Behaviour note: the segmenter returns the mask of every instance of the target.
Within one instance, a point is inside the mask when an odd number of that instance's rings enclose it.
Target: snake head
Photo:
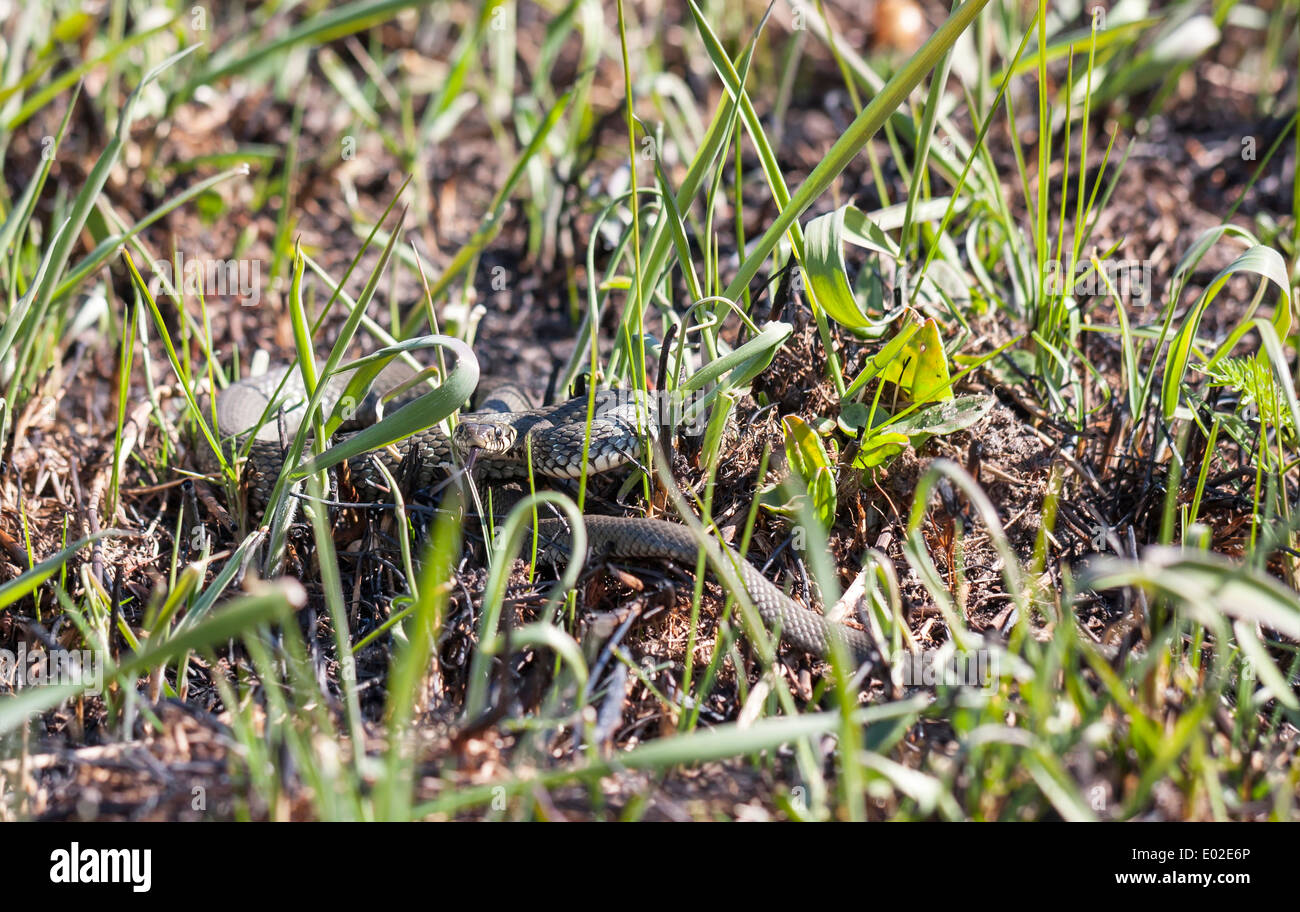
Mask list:
[[[513,427],[500,423],[469,420],[458,423],[454,429],[451,438],[454,446],[463,456],[477,450],[489,455],[503,455],[514,445],[518,431]]]

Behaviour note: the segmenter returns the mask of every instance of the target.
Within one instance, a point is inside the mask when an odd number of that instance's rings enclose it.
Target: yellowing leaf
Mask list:
[[[837,506],[837,497],[833,465],[820,437],[807,423],[797,416],[790,415],[783,419],[785,434],[785,448],[792,475],[781,484],[764,492],[759,501],[764,507],[797,520],[800,514],[799,500],[805,500],[822,525],[827,529],[833,524]]]
[[[909,339],[897,358],[886,366],[882,374],[883,378],[900,385],[913,402],[939,401],[953,398],[946,356],[939,334],[937,322],[932,318],[927,320],[919,333]]]
[[[792,469],[808,484],[818,468],[830,466],[830,459],[819,436],[803,419],[795,415],[788,415],[783,420],[786,453]]]

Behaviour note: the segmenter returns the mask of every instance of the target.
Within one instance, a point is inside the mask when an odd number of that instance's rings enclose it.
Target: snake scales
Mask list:
[[[473,451],[475,470],[485,477],[497,479],[526,476],[530,450],[534,473],[545,477],[576,478],[581,472],[588,403],[586,395],[547,408],[529,408],[525,395],[509,386],[492,392],[475,412],[462,415],[450,438],[436,426],[413,435],[393,447],[349,461],[349,472],[359,490],[386,488],[370,459],[377,455],[405,490],[417,490],[441,478]],[[250,448],[245,471],[252,500],[265,503],[284,463],[286,442],[298,429],[306,399],[297,369],[284,366],[232,384],[217,397],[216,416],[220,436]],[[838,624],[795,602],[728,546],[721,545],[764,623],[792,645],[825,658],[836,640],[856,665],[879,662],[879,655],[864,632]],[[699,545],[689,528],[662,520],[584,515],[589,551],[607,557],[668,559],[691,565],[697,560]],[[653,431],[658,422],[653,401],[621,390],[598,390],[588,456],[590,474],[607,471],[635,461],[643,450],[641,429]],[[389,408],[397,407],[420,393],[403,391],[416,372],[395,361],[378,376],[366,401],[359,404],[349,425],[352,431],[378,420],[382,397],[397,389]],[[567,551],[571,545],[563,521],[547,520],[552,546]],[[323,407],[328,414],[343,391],[347,377],[335,376],[328,381]]]

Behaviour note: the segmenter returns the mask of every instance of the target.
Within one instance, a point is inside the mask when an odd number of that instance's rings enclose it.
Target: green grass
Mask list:
[[[98,20],[67,4],[28,8],[8,25],[0,83],[0,155],[17,181],[0,189],[0,453],[24,457],[41,398],[60,392],[57,369],[88,349],[118,371],[102,388],[106,484],[56,521],[29,468],[0,485],[1,528],[27,563],[0,587],[0,614],[62,628],[106,661],[102,705],[70,685],[0,694],[0,754],[50,751],[39,720],[61,705],[102,711],[105,738],[127,738],[136,719],[161,732],[158,701],[209,683],[224,709],[234,816],[337,819],[532,818],[547,815],[538,788],[583,795],[590,815],[631,819],[651,812],[654,785],[716,760],[766,773],[758,798],[776,814],[799,819],[1296,819],[1300,765],[1286,743],[1300,724],[1300,612],[1295,511],[1300,445],[1295,377],[1300,200],[1249,223],[1225,197],[1221,224],[1152,264],[1151,306],[1135,307],[1109,271],[1127,239],[1100,250],[1094,236],[1128,167],[1129,142],[1179,102],[1179,82],[1212,52],[1192,39],[1234,25],[1260,46],[1250,63],[1266,78],[1297,60],[1296,5],[1167,4],[1126,21],[1064,20],[1046,3],[958,2],[915,54],[863,53],[817,2],[761,8],[691,1],[677,18],[628,1],[419,5],[361,0],[333,7],[264,7],[198,23],[184,4],[144,21],[124,2]],[[542,507],[594,509],[593,479],[525,498],[491,535],[467,637],[452,624],[466,594],[467,495],[450,488],[436,510],[398,493],[385,511],[395,548],[377,624],[359,625],[351,542],[362,519],[330,509],[325,470],[455,416],[479,381],[474,313],[503,255],[554,280],[537,304],[568,316],[576,345],[557,377],[562,396],[586,378],[643,389],[661,377],[706,429],[685,480],[651,452],[622,494],[690,527],[701,540],[684,654],[672,661],[594,642],[581,618],[592,593],[572,561],[554,583],[541,563],[511,577]],[[159,230],[241,219],[268,212],[266,284],[283,283],[284,327],[312,397],[266,510],[249,510],[239,491],[240,455],[218,438],[208,392],[247,372],[255,351],[221,341],[222,302],[152,278],[194,240]],[[891,657],[891,679],[862,696],[841,663],[801,681],[763,633],[733,567],[705,542],[722,527],[761,563],[755,533],[790,540],[819,603],[830,610],[851,584],[862,622]],[[1033,493],[1034,535],[1025,536],[972,459],[932,458],[987,427],[996,385],[1053,447]],[[732,490],[728,423],[766,405],[764,380],[807,359],[804,396],[829,407],[785,416],[756,462],[788,465],[785,481]],[[350,369],[354,399],[394,357],[433,370],[419,401],[360,434],[331,443],[343,417],[323,409],[322,381]],[[235,88],[281,117],[287,142],[241,136],[239,151],[187,157],[144,155]],[[423,231],[447,205],[427,168],[477,136],[495,181],[435,251]],[[987,687],[904,686],[904,671],[925,638],[992,663]],[[785,141],[831,88],[849,109],[810,167],[796,171]],[[1261,93],[1251,111],[1286,126],[1257,162],[1250,186],[1300,146],[1299,99]],[[428,743],[431,730],[509,742],[492,774],[457,766],[460,753]],[[317,242],[310,187],[343,198],[347,266]],[[184,450],[215,462],[210,485],[233,519],[227,530],[177,482],[196,473]],[[500,710],[510,657],[526,656],[541,689],[526,713]],[[1085,627],[1101,606],[1128,611],[1138,648],[1117,653]],[[357,142],[407,180],[358,193],[347,168]],[[627,687],[663,723],[615,742]],[[0,778],[0,820],[31,814],[19,784]],[[650,786],[609,805],[601,783],[632,771]],[[1250,482],[1227,506],[1216,478],[1239,469]],[[395,36],[415,29],[440,49],[431,61]],[[915,464],[914,490],[900,501],[888,484]],[[462,667],[444,667],[442,646],[470,642]],[[700,619],[717,612],[716,641],[704,656]],[[998,634],[972,593],[1004,607]],[[250,312],[260,342],[280,316]],[[1080,295],[1060,275],[1094,280],[1098,294]],[[100,142],[78,129],[87,115],[104,127]],[[74,447],[72,436],[44,428],[54,447]],[[141,402],[149,427],[129,422]]]

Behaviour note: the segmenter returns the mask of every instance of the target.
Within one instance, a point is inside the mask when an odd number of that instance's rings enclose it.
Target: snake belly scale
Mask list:
[[[494,389],[474,412],[462,414],[450,438],[436,426],[417,433],[390,448],[350,460],[349,471],[359,489],[384,488],[370,459],[377,457],[407,490],[418,490],[445,476],[473,452],[475,472],[488,480],[526,477],[530,457],[535,475],[574,479],[582,473],[589,401],[585,395],[549,407],[529,409],[526,395],[510,386]],[[264,504],[284,463],[286,444],[300,424],[306,397],[296,368],[281,366],[261,375],[233,383],[219,394],[216,405],[217,428],[222,438],[249,449],[245,470],[251,500]],[[794,601],[733,549],[714,539],[739,575],[764,624],[794,646],[826,659],[837,642],[856,665],[879,663],[879,654],[864,632],[834,622]],[[651,399],[624,390],[598,389],[586,460],[589,474],[609,471],[636,461],[643,451],[644,434],[657,428],[657,413]],[[634,559],[666,559],[692,565],[700,546],[689,528],[663,520],[584,515],[589,549],[600,556]],[[416,371],[394,361],[378,376],[366,401],[357,406],[348,433],[378,419],[383,394],[406,385]],[[553,547],[568,551],[570,542],[562,521],[545,520]],[[347,377],[338,375],[329,379],[323,402],[327,414],[342,393]],[[398,407],[422,392],[418,389],[394,398],[386,407]]]

